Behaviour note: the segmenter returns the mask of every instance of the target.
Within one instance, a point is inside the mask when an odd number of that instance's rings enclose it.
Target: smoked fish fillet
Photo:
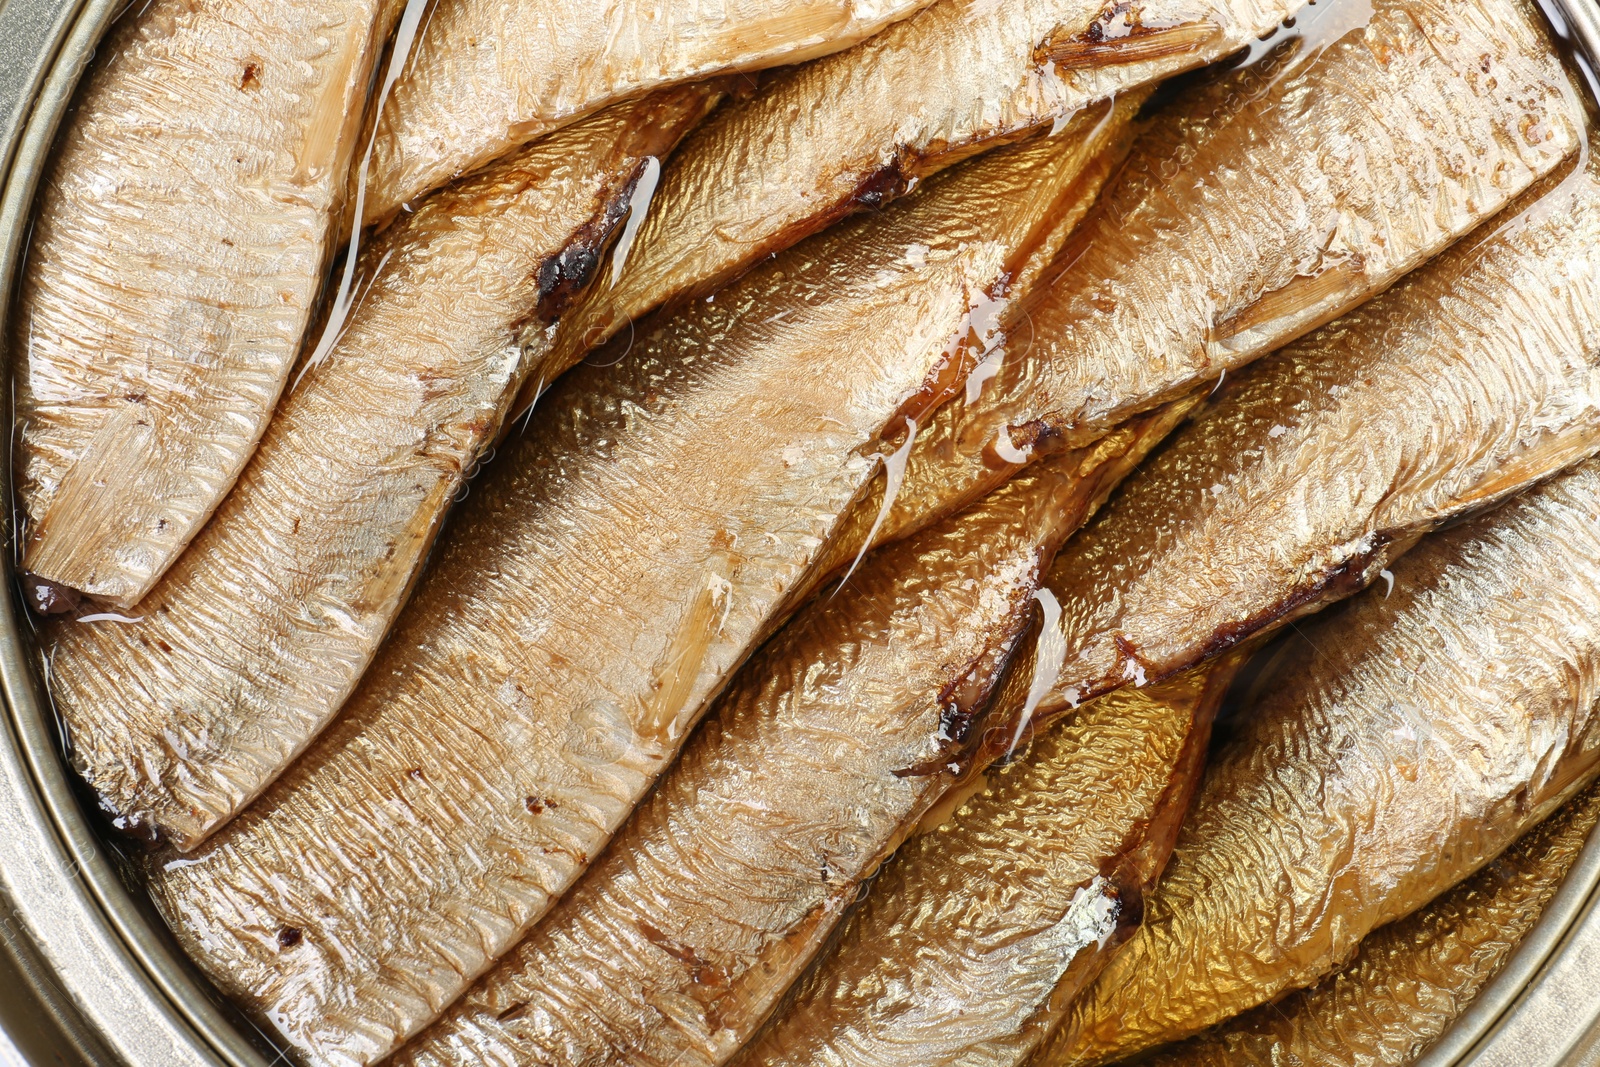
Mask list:
[[[959,516],[870,556],[844,586],[811,602],[747,663],[682,757],[590,871],[526,940],[395,1061],[407,1065],[628,1063],[680,1067],[721,1065],[748,1039],[829,935],[868,878],[959,774],[968,736],[982,729],[989,700],[1034,616],[1034,596],[1045,567],[1063,540],[1183,413],[1179,407],[1016,480]]]
[[[277,783],[191,857],[151,861],[149,890],[186,949],[245,1009],[277,1029],[309,1064],[369,1064],[435,1018],[537,921],[600,850],[671,760],[708,703],[785,613],[835,524],[891,449],[883,441],[955,388],[970,310],[1050,242],[1064,216],[1080,216],[1096,189],[1080,186],[1095,138],[1071,132],[976,161],[893,210],[834,230],[764,266],[724,294],[663,319],[629,348],[564,376],[476,482],[393,632],[342,713]]]
[[[437,0],[408,64],[377,121],[365,222],[385,220],[421,195],[524,144],[621,99],[677,83],[807,60],[849,47],[926,6],[931,0],[658,0]]]
[[[336,238],[334,223],[358,138],[373,62],[401,9],[396,0],[365,0],[336,4],[291,0],[152,0],[111,33],[77,97],[38,199],[12,334],[17,414],[16,477],[25,524],[19,536],[30,604],[45,613],[70,610],[82,594],[121,608],[138,602],[210,517],[255,449],[302,343]]]
[[[1540,918],[1578,858],[1600,818],[1600,790],[1591,787],[1482,870],[1423,909],[1368,936],[1351,964],[1319,984],[1257,1008],[1141,1061],[1141,1067],[1271,1067],[1296,1062],[1337,1067],[1406,1067],[1421,1057],[1497,975]]]
[[[182,558],[142,601],[131,624],[86,607],[47,623],[41,636],[55,705],[71,731],[73,761],[119,829],[190,851],[267,786],[332,718],[357,683],[405,600],[444,516],[496,432],[523,379],[537,370],[564,297],[587,281],[649,160],[664,154],[716,101],[711,87],[681,87],[620,105],[569,128],[430,198],[362,251],[360,274],[368,279],[333,348],[295,383],[234,490]]]
[[[920,434],[881,538],[893,538],[971,500],[1051,449],[1078,447],[1130,416],[1243,366],[1372,297],[1493,215],[1576,152],[1584,137],[1584,112],[1533,3],[1520,0],[1324,0],[1299,14],[1294,36],[1268,49],[1258,62],[1188,91],[1159,112],[1138,139],[1120,175],[1062,253],[1060,275],[1001,313],[989,355],[966,404],[951,404]],[[868,500],[854,523],[863,527],[875,516],[877,500]]]
[[[1600,158],[1550,178],[1474,235],[1362,307],[1255,364],[1217,389],[1211,406],[1179,430],[1057,558],[1048,584],[1061,602],[1065,656],[1042,714],[1127,684],[1158,680],[1369,584],[1426,531],[1521,491],[1600,448]]]
[[[1418,909],[1480,869],[1588,784],[1600,766],[1600,465],[1593,460],[1476,520],[1429,538],[1394,565],[1392,590],[1377,588],[1300,630],[1305,640],[1291,643],[1210,769],[1141,929],[1107,966],[1038,1061],[1041,1065],[1102,1063],[1180,1037],[1323,978],[1352,959],[1367,934]]]
[[[741,1067],[858,1067],[1022,1064],[1061,1018],[1075,995],[1139,925],[1143,899],[1163,869],[1204,767],[1210,724],[1236,665],[1231,657],[1149,689],[1124,689],[1086,707],[1070,720],[1040,734],[1014,762],[991,770],[980,788],[940,825],[908,841],[878,878],[828,957],[802,981],[786,1008],[736,1062]]]
[[[1305,0],[1043,0],[942,0],[849,50],[771,77],[752,98],[724,109],[699,130],[666,173],[620,281],[614,288],[597,287],[563,324],[557,343],[556,364],[568,364],[656,307],[713,292],[762,259],[856,211],[874,210],[952,162],[1058,122],[1094,103],[1232,53],[1297,11]]]

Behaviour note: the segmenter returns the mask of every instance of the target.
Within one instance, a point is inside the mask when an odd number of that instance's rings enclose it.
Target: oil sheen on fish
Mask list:
[[[1099,1064],[1190,1033],[1318,980],[1350,960],[1366,934],[1417,909],[1479,869],[1586,784],[1600,765],[1600,467],[1592,461],[1467,524],[1430,538],[1394,566],[1392,592],[1377,588],[1315,624],[1278,660],[1260,698],[1213,763],[1162,883],[1147,903],[1147,921],[1080,1000],[1040,1064]]]
[[[683,87],[615,106],[432,197],[366,248],[361,273],[371,279],[330,353],[296,382],[235,489],[190,549],[145,598],[132,625],[85,609],[47,625],[43,639],[56,707],[71,729],[74,762],[118,827],[190,850],[267,786],[331,718],[356,684],[405,599],[448,506],[493,435],[523,379],[539,366],[561,298],[588,276],[650,157],[664,155],[716,100],[712,88]]]
[[[1078,447],[1130,415],[1234,370],[1364,301],[1494,214],[1576,151],[1584,130],[1582,110],[1533,4],[1524,0],[1327,0],[1301,11],[1294,34],[1249,66],[1190,91],[1159,113],[1135,145],[1121,175],[1063,252],[1060,277],[1002,315],[979,399],[949,406],[919,437],[893,510],[879,534],[889,538],[984,492],[1051,448]]]
[[[942,0],[852,49],[774,77],[754,98],[723,110],[702,128],[667,172],[619,285],[595,290],[564,324],[557,342],[559,362],[568,362],[633,320],[680,297],[705,296],[765,257],[857,210],[874,209],[954,161],[1061,119],[1096,101],[1229,54],[1294,14],[1304,0],[1152,0],[1136,5],[1113,0]]]
[[[1061,1018],[1074,996],[1139,924],[1143,896],[1161,873],[1203,768],[1212,716],[1232,674],[1231,658],[1146,690],[1123,690],[1087,707],[1069,722],[1041,734],[1015,763],[989,772],[987,780],[944,824],[913,839],[895,856],[847,923],[833,953],[801,982],[786,1009],[736,1062],[749,1067],[872,1067],[948,1064],[968,1066],[1022,1064]]]
[[[1253,1010],[1141,1061],[1142,1067],[1275,1067],[1289,1062],[1330,1067],[1404,1067],[1419,1060],[1497,974],[1541,916],[1575,862],[1600,818],[1600,791],[1593,786],[1478,873],[1415,914],[1380,929],[1364,940],[1352,964],[1315,986]]]
[[[519,146],[613,102],[654,88],[725,73],[799,62],[849,47],[927,5],[931,0],[630,0],[596,5],[544,0],[447,0],[432,11],[403,77],[396,83],[377,125],[366,221],[390,218],[404,203]]]
[[[1065,655],[1053,693],[1039,707],[1043,715],[1125,684],[1157,680],[1369,584],[1426,530],[1507,497],[1600,449],[1600,157],[1560,179],[1553,175],[1473,236],[1360,308],[1244,370],[1217,389],[1211,406],[1179,430],[1057,558],[1048,584],[1062,604]]]
[[[1043,140],[982,159],[894,209],[829,232],[754,272],[733,289],[658,322],[630,348],[558,380],[531,423],[477,482],[385,646],[339,717],[280,780],[191,859],[152,863],[150,891],[190,954],[251,1013],[275,1027],[311,1064],[371,1063],[434,1018],[524,934],[587,865],[672,758],[707,702],[785,610],[827,535],[876,469],[883,438],[950,388],[951,340],[965,335],[972,306],[1027,259],[1056,224],[1087,162],[1079,140]]]
[[[18,488],[26,525],[20,540],[31,604],[43,611],[67,611],[82,593],[121,607],[138,601],[195,535],[232,485],[260,439],[301,343],[332,247],[333,218],[350,166],[374,57],[399,11],[393,0],[344,3],[153,0],[101,45],[40,193],[15,323]]]
[[[682,1067],[722,1064],[746,1041],[823,943],[868,877],[947,788],[960,768],[951,756],[981,724],[990,698],[1034,614],[1034,595],[1050,557],[1112,487],[1182,414],[1174,409],[1018,479],[968,511],[870,557],[842,587],[813,601],[748,663],[682,757],[589,873],[531,935],[399,1058],[398,1063],[436,1067],[482,1063],[572,1065],[606,1062]]]

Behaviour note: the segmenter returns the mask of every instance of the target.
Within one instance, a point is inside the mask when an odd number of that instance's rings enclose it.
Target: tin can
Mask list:
[[[6,711],[0,718],[0,1064],[125,1064],[137,1067],[268,1067],[287,1055],[225,1002],[185,959],[137,887],[125,878],[116,842],[99,837],[86,802],[62,756],[61,737],[38,672],[29,619],[17,595],[10,551],[0,564],[8,595],[0,596],[0,688]],[[1421,1063],[1427,1067],[1597,1067],[1600,1063],[1600,836],[1596,834],[1537,926],[1504,970]],[[56,132],[69,111],[75,87],[103,35],[130,0],[0,0],[0,345],[10,370],[12,329],[6,324],[25,250],[33,199]],[[1546,0],[1553,23],[1579,53],[1600,57],[1600,0]],[[8,501],[12,496],[9,433],[0,439],[0,475]],[[11,423],[10,390],[0,390],[0,420]],[[12,542],[12,512],[6,510],[4,535]]]

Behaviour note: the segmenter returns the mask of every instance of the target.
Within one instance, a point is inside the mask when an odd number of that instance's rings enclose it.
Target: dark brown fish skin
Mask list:
[[[1067,655],[1054,692],[1040,708],[1046,714],[1128,683],[1158,680],[1366,585],[1431,528],[1520,492],[1600,447],[1600,157],[1560,179],[1551,176],[1472,237],[1359,309],[1259,362],[1218,388],[1211,406],[1174,435],[1056,560],[1048,583],[1062,603]]]
[[[562,377],[528,426],[474,485],[407,608],[344,711],[280,780],[187,861],[150,863],[149,890],[183,945],[220,986],[312,1063],[350,1064],[376,1061],[433,1019],[524,935],[590,862],[676,754],[691,726],[745,657],[786,612],[834,525],[874,473],[884,432],[900,426],[905,404],[931,405],[976,297],[1023,271],[1086,162],[1077,141],[1040,141],[977,160],[901,206],[832,231],[749,275],[737,287],[658,322],[622,357]]]
[[[1418,912],[1369,934],[1351,964],[1317,985],[1256,1009],[1139,1061],[1141,1067],[1274,1067],[1286,1063],[1313,1063],[1330,1067],[1404,1067],[1420,1058],[1500,972],[1556,894],[1600,819],[1600,790],[1593,786],[1475,875]]]
[[[963,752],[1034,613],[1033,596],[1049,557],[1181,415],[1181,408],[1146,419],[1003,488],[969,511],[871,556],[838,591],[815,599],[746,665],[699,736],[590,872],[532,934],[394,1062],[432,1067],[483,1062],[574,1065],[607,1061],[683,1067],[722,1064],[747,1040],[826,939],[867,878],[959,774]]]
[[[1370,298],[1497,212],[1576,151],[1582,136],[1583,112],[1533,4],[1527,0],[1325,0],[1297,17],[1298,34],[1251,66],[1190,91],[1158,113],[1131,153],[1122,173],[1064,250],[1061,275],[1005,314],[1006,357],[976,403],[948,406],[920,437],[883,535],[890,538],[989,490],[1028,462],[1057,448],[1080,446],[1134,413],[1230,373]]]
[[[26,517],[20,566],[34,577],[34,607],[55,608],[71,598],[61,586],[123,608],[136,603],[189,543],[228,492],[268,423],[305,332],[333,248],[335,216],[355,147],[374,59],[401,10],[396,0],[356,0],[350,3],[153,0],[111,31],[80,91],[38,198],[12,337],[18,428],[15,462],[19,500]]]
[[[646,157],[664,154],[717,100],[714,86],[667,90],[594,116],[438,195],[372,241],[362,255],[363,295],[331,351],[296,382],[231,495],[185,555],[146,596],[135,624],[78,621],[92,606],[45,626],[41,641],[56,707],[72,731],[74,763],[120,829],[191,851],[271,782],[333,716],[355,686],[407,596],[447,509],[499,427],[523,379],[538,369],[565,291],[584,282],[623,213]]]
[[[595,290],[568,320],[557,339],[557,364],[566,364],[658,306],[707,295],[766,257],[858,210],[876,210],[938,170],[973,154],[1030,134],[1083,107],[1232,53],[1298,10],[1304,0],[1151,0],[1139,6],[1108,0],[943,0],[848,51],[770,77],[754,98],[725,109],[692,138],[667,172],[621,281],[615,288]]]
[[[526,143],[620,100],[666,86],[728,73],[804,61],[849,47],[926,6],[931,0],[763,0],[759,2],[685,3],[639,0],[596,6],[540,0],[450,0],[433,10],[377,125],[365,222],[391,218],[405,203]]]
[[[1147,922],[1079,1001],[1039,1064],[1102,1064],[1167,1040],[1177,1039],[1320,979],[1349,962],[1367,933],[1414,911],[1478,870],[1586,785],[1600,767],[1600,463],[1592,460],[1482,517],[1432,537],[1395,564],[1393,591],[1376,589],[1309,625],[1275,665],[1263,693],[1214,762],[1159,889],[1147,900]]]
[[[1143,897],[1160,875],[1202,772],[1211,721],[1237,662],[1232,657],[1147,690],[1123,690],[1084,708],[1068,722],[1037,736],[1015,763],[990,771],[985,784],[938,827],[909,841],[878,878],[860,909],[850,916],[834,951],[800,983],[786,1008],[736,1062],[742,1067],[880,1067],[915,1064],[1008,1065],[1023,1063],[1061,1018],[1074,997],[1140,924]]]

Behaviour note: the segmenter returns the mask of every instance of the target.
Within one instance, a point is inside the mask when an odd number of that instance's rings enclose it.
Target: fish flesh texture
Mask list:
[[[725,1062],[750,1036],[813,956],[870,876],[960,772],[960,750],[981,726],[991,696],[1034,616],[1034,597],[1045,566],[1065,538],[1182,414],[1169,411],[1013,482],[968,511],[870,557],[842,587],[811,602],[746,665],[698,736],[592,869],[528,938],[395,1061],[408,1065],[541,1064],[715,1065]]]
[[[26,524],[19,537],[29,603],[45,613],[69,610],[83,594],[122,608],[137,602],[189,543],[231,487],[264,430],[301,344],[333,245],[333,222],[353,155],[375,55],[400,12],[394,0],[344,3],[154,0],[112,33],[80,92],[38,200],[16,316],[17,485]]]
[[[628,0],[598,4],[553,3],[548,0],[441,0],[431,12],[407,66],[377,120],[365,222],[387,219],[421,195],[512,150],[620,99],[681,82],[807,60],[851,46],[926,6],[931,0],[720,0],[686,3],[681,0]]]
[[[1253,1010],[1140,1062],[1145,1067],[1274,1067],[1286,1063],[1313,1063],[1330,1067],[1405,1067],[1419,1059],[1498,974],[1541,916],[1582,851],[1600,817],[1600,790],[1592,787],[1478,873],[1415,914],[1377,930],[1366,939],[1351,964],[1315,986]]]
[[[268,785],[333,716],[358,681],[405,599],[444,515],[497,429],[524,378],[537,369],[564,296],[586,281],[650,159],[664,154],[715,102],[711,87],[682,87],[615,106],[436,195],[368,245],[360,259],[368,281],[331,350],[298,378],[233,492],[185,554],[142,602],[132,624],[86,608],[48,623],[42,636],[54,703],[72,733],[74,763],[118,828],[190,851]]]
[[[1301,11],[1293,35],[1267,49],[1259,61],[1188,91],[1157,114],[1135,145],[1119,178],[1063,251],[1061,274],[1002,315],[984,386],[966,404],[952,404],[920,435],[881,537],[893,537],[975,497],[1054,448],[1075,448],[1139,411],[1213,381],[1372,297],[1492,215],[1576,152],[1583,136],[1584,113],[1533,4],[1524,0],[1326,0]]]
[[[1098,1064],[1183,1036],[1319,980],[1351,959],[1367,933],[1409,914],[1475,872],[1586,785],[1600,766],[1600,465],[1591,461],[1480,518],[1429,539],[1394,565],[1392,591],[1378,588],[1309,626],[1273,666],[1262,693],[1211,767],[1162,883],[1147,902],[1147,921],[1086,992],[1040,1059],[1040,1064]]]
[[[766,1067],[874,1067],[949,1064],[967,1066],[1024,1064],[1082,987],[1139,925],[1142,902],[1167,860],[1204,766],[1210,724],[1236,664],[1230,657],[1155,687],[1119,691],[1082,709],[1073,719],[1040,734],[1015,762],[995,769],[944,823],[912,839],[894,858],[845,924],[837,947],[797,988],[791,1002],[736,1063]]]
[[[1057,558],[1047,583],[1062,604],[1066,654],[1053,692],[1040,706],[1043,714],[1124,685],[1157,680],[1370,584],[1423,533],[1456,517],[1491,505],[1600,450],[1600,164],[1600,157],[1546,180],[1476,234],[1357,310],[1256,363],[1215,391],[1211,406],[1182,427]]]
[[[885,437],[950,389],[951,340],[965,334],[969,309],[1038,250],[1087,162],[1081,139],[1044,140],[981,159],[893,210],[835,229],[752,273],[735,288],[659,322],[630,348],[558,380],[526,433],[511,437],[456,515],[431,567],[345,710],[281,779],[190,858],[151,861],[149,890],[186,949],[247,1011],[276,1028],[309,1064],[355,1064],[376,1060],[437,1015],[519,939],[588,864],[671,760],[706,704],[784,612],[835,523],[877,468]]]
[[[1135,5],[1116,0],[942,0],[850,50],[772,77],[753,98],[721,110],[692,138],[667,172],[620,281],[615,287],[597,287],[564,323],[557,341],[557,364],[569,362],[659,305],[711,293],[760,260],[855,211],[876,209],[944,166],[1072,115],[1092,103],[1229,54],[1294,14],[1305,0],[1153,0]]]

